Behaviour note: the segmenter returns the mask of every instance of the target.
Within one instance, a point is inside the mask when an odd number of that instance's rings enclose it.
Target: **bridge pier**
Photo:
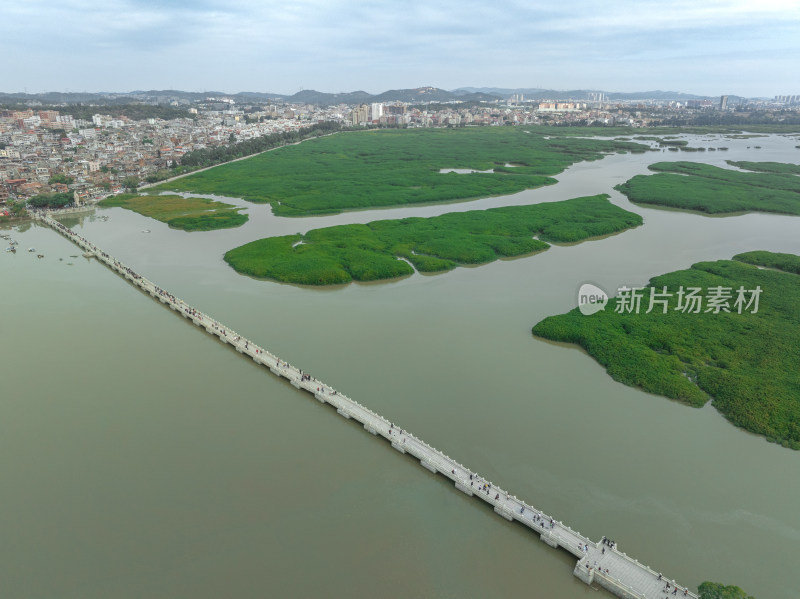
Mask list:
[[[377,430],[373,427],[367,423],[364,424],[364,429],[366,430],[373,435],[377,435]]]
[[[494,506],[494,512],[501,516],[509,521],[513,521],[513,515],[511,509],[505,506]]]
[[[341,408],[339,408],[338,410],[337,408],[337,413],[347,419],[351,419],[351,415]]]
[[[594,581],[595,570],[589,567],[588,559],[582,559],[577,562],[573,571],[573,575],[588,585],[591,585]]]
[[[436,474],[438,471],[436,467],[431,463],[430,462],[425,460],[426,459],[422,459],[421,461],[420,459],[420,464],[425,468],[429,470],[433,473]]]
[[[391,445],[394,449],[403,454],[407,453],[406,452],[405,448],[399,444],[395,442],[392,442]]]
[[[548,531],[543,531],[540,536],[540,540],[544,542],[550,546],[554,548],[558,548],[559,544],[557,539],[552,533]]]
[[[456,482],[455,485],[456,488],[464,493],[469,496],[473,496],[473,491],[471,487],[467,487],[466,485],[461,482]],[[496,507],[495,510],[497,509]]]

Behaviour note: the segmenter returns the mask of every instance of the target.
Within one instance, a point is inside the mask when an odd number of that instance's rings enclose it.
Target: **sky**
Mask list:
[[[580,0],[542,2],[538,0],[285,0],[5,0],[0,3],[0,57],[0,92],[95,91],[118,92],[159,89],[235,92],[252,91],[291,94],[306,88],[330,93],[362,90],[373,93],[394,89],[430,86],[448,89],[471,87],[590,89],[618,92],[665,90],[712,96],[724,94],[758,97],[800,93],[800,0]]]

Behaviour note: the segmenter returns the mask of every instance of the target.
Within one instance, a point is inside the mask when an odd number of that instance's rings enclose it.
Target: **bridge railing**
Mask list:
[[[648,599],[644,592],[639,591],[628,585],[619,579],[608,575],[598,570],[594,570],[594,579],[596,580],[600,579],[599,583],[602,586],[613,592],[614,591],[602,583],[604,582],[610,586],[614,587],[625,592],[633,599]]]
[[[660,580],[666,583],[670,583],[674,587],[683,590],[687,590],[687,597],[691,597],[693,599],[699,599],[698,595],[689,590],[688,587],[682,587],[673,580],[665,578],[662,574],[655,571],[647,565],[643,564],[634,558],[616,549],[616,547],[612,547],[610,550],[618,556],[637,567],[646,571],[655,577],[661,576]]]

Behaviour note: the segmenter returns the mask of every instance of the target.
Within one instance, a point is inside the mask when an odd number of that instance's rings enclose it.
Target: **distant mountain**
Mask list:
[[[238,104],[254,102],[279,101],[323,106],[398,101],[413,103],[423,103],[446,102],[454,100],[465,101],[496,101],[503,96],[480,92],[463,91],[456,93],[433,87],[421,87],[412,89],[394,89],[375,95],[360,90],[351,92],[333,93],[320,92],[315,90],[303,90],[291,95],[260,92],[241,92],[233,94],[217,91],[189,92],[178,90],[137,90],[121,93],[98,92],[92,93],[51,92],[40,94],[14,93],[0,93],[0,103],[22,103],[36,101],[46,104],[75,104],[79,103],[103,105],[137,102],[162,102],[175,100],[193,102],[198,102],[211,98],[231,98]]]
[[[483,93],[468,93],[458,94],[434,87],[421,87],[410,89],[394,89],[375,95],[362,91],[335,94],[319,92],[312,90],[304,90],[290,96],[280,96],[284,101],[325,106],[340,104],[354,104],[397,101],[411,103],[431,103],[446,102],[454,100],[465,101],[494,101],[502,98],[500,96]]]
[[[464,87],[453,90],[453,94],[483,93],[492,94],[507,98],[515,94],[522,94],[526,100],[562,99],[567,100],[587,100],[590,93],[603,93],[608,100],[674,100],[678,101],[712,99],[718,99],[720,96],[704,96],[671,91],[617,92],[610,92],[593,89],[567,90],[559,90],[536,88],[485,88]]]
[[[464,101],[494,101],[502,98],[501,96],[483,93],[476,93],[458,94],[438,88],[432,87],[420,87],[422,88],[391,90],[387,91],[374,97],[373,101],[379,102],[394,101],[399,101],[411,103],[435,103],[446,102],[455,100]]]
[[[328,106],[342,104],[358,104],[372,101],[373,95],[363,91],[357,91],[345,93],[330,93],[320,92],[313,90],[302,90],[290,96],[280,96],[284,101],[292,103],[300,103],[324,106]]]
[[[276,101],[324,106],[399,101],[416,104],[449,102],[455,100],[465,102],[495,101],[505,99],[515,94],[522,94],[526,100],[575,100],[586,101],[591,93],[603,93],[608,101],[665,100],[683,101],[707,99],[718,100],[719,96],[704,96],[671,91],[617,92],[584,89],[578,90],[559,90],[530,88],[463,87],[450,91],[434,87],[420,87],[409,89],[394,89],[373,95],[361,90],[351,92],[329,93],[312,90],[303,90],[291,95],[262,92],[241,92],[233,94],[217,91],[189,92],[177,90],[137,90],[129,92],[50,92],[38,94],[18,93],[0,93],[0,103],[10,104],[37,101],[43,104],[84,104],[111,105],[135,102],[164,103],[175,100],[186,102],[200,102],[210,98],[231,98],[238,104]],[[745,99],[731,95],[728,102],[733,105]]]
[[[463,87],[451,91],[455,94],[459,95],[463,95],[475,93],[481,93],[490,94],[506,98],[512,95],[521,93],[526,96],[535,94],[544,91],[548,91],[538,88],[504,88],[484,87],[480,88],[472,87]]]

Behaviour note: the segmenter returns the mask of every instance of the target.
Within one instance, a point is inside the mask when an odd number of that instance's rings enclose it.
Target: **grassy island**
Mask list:
[[[576,162],[599,159],[613,152],[646,152],[647,146],[628,141],[570,138],[552,138],[513,127],[350,131],[281,148],[160,185],[156,189],[218,194],[243,198],[256,203],[270,203],[275,214],[286,216],[333,214],[341,211],[410,204],[444,202],[510,194],[555,183],[552,177]],[[451,168],[491,171],[462,174],[439,172]]]
[[[168,224],[172,228],[188,231],[206,231],[218,229],[238,227],[248,221],[247,215],[238,213],[241,209],[225,203],[203,198],[185,198],[178,196],[162,196],[126,194],[115,195],[98,202],[100,206],[125,208]]]
[[[689,269],[654,277],[643,291],[641,310],[620,313],[620,296],[609,300],[605,310],[589,316],[582,315],[577,308],[565,314],[546,318],[533,327],[534,335],[552,340],[578,344],[603,365],[615,380],[698,407],[711,400],[716,409],[735,425],[793,449],[800,449],[800,314],[800,256],[765,252],[748,252],[728,260],[696,263]],[[688,292],[688,288],[700,288],[705,299],[699,313],[678,310],[678,292],[681,287]],[[730,288],[729,312],[707,312],[709,290],[717,287]],[[746,291],[761,289],[757,313],[745,304],[740,314],[735,304],[740,286]],[[651,290],[661,293],[666,285],[669,294],[667,314],[661,304],[647,314]],[[745,292],[745,300],[750,301],[752,294]]]
[[[432,273],[448,271],[459,265],[484,264],[501,258],[525,255],[545,250],[549,242],[575,242],[620,231],[642,224],[641,217],[611,204],[605,194],[558,202],[524,206],[515,206],[445,214],[430,218],[409,218],[314,229],[305,234],[264,238],[226,252],[225,259],[239,273],[296,284],[328,285],[359,281],[383,280],[413,274],[415,268],[421,272]]]
[[[650,165],[649,169],[659,173],[654,175],[638,175],[615,187],[634,203],[649,204],[719,214],[747,211],[770,212],[796,215],[800,214],[800,177],[784,172],[744,172],[712,166],[707,164],[688,162],[660,162]],[[795,165],[782,165],[788,167]]]
[[[729,165],[746,170],[760,172],[786,174],[800,175],[800,165],[788,163],[764,162],[736,161],[726,160]]]

